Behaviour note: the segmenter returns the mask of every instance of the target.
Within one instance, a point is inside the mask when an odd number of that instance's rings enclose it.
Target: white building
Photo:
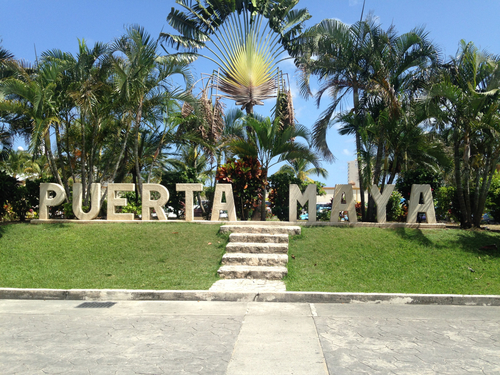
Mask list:
[[[359,183],[358,164],[357,160],[353,160],[348,162],[348,168],[347,183],[353,185],[353,190],[354,198],[356,202],[361,202],[361,197]],[[327,194],[324,196],[317,196],[317,203],[329,203],[333,199],[335,187],[324,187],[324,189]],[[367,202],[368,194],[365,190],[365,199]]]
[[[348,171],[347,182],[350,183],[354,183],[354,186],[359,188],[360,184],[359,183],[358,164],[358,160],[353,160],[355,161],[349,161],[348,164]]]

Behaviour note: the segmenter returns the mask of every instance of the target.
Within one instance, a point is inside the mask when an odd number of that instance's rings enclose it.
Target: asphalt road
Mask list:
[[[500,307],[372,304],[333,304],[242,302],[120,301],[115,303],[70,301],[0,300],[0,374],[314,374],[500,374]]]

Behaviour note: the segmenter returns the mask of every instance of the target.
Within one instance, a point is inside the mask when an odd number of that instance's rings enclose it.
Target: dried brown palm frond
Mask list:
[[[224,131],[225,124],[224,119],[224,104],[221,98],[217,97],[214,104],[213,109],[213,118],[212,122],[211,131],[214,140],[219,140],[222,135]]]
[[[286,128],[291,126],[295,126],[295,119],[293,103],[293,97],[290,89],[285,89],[278,92],[275,109],[274,110],[274,117],[279,119],[280,125],[282,130]]]
[[[194,113],[194,109],[189,103],[185,102],[184,102],[182,106],[181,113],[182,117],[185,118]]]

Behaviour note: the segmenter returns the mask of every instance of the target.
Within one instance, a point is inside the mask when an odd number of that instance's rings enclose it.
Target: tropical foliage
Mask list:
[[[264,173],[261,164],[257,158],[250,156],[245,156],[238,160],[228,158],[227,162],[218,169],[216,179],[218,183],[231,183],[234,197],[237,216],[243,220],[250,218],[252,213],[258,211],[260,202],[264,199],[266,186]]]
[[[393,194],[388,212],[391,219],[401,220],[405,213],[398,201],[408,199],[411,183],[429,183],[433,186],[438,218],[458,220],[463,228],[479,227],[485,209],[499,217],[498,182],[495,174],[500,162],[500,57],[478,48],[471,42],[462,41],[456,56],[445,61],[422,27],[400,34],[392,27],[385,29],[372,15],[350,25],[331,18],[305,29],[309,11],[297,8],[298,0],[177,0],[166,20],[173,30],[154,38],[139,26],[130,26],[114,42],[89,44],[79,39],[76,55],[56,49],[43,52],[33,65],[16,60],[15,56],[0,45],[0,166],[2,190],[0,213],[21,219],[36,206],[34,185],[50,180],[63,185],[67,196],[66,207],[70,207],[72,184],[83,184],[83,207],[89,206],[92,183],[133,182],[137,193],[129,195],[130,207],[123,210],[138,211],[143,183],[161,182],[169,188],[173,210],[181,217],[185,198],[175,192],[175,182],[200,182],[206,189],[195,197],[206,218],[210,212],[210,198],[217,182],[232,183],[237,197],[238,215],[245,220],[260,205],[261,219],[266,219],[265,195],[268,191],[272,209],[279,219],[287,220],[287,183],[313,183],[311,176],[328,177],[320,162],[336,159],[326,136],[332,128],[355,139],[361,201],[357,205],[363,221],[375,221],[376,209],[368,190],[374,183],[381,189],[396,182],[400,192]],[[291,55],[300,74],[299,87],[302,95],[326,106],[310,130],[297,122],[288,78],[280,69],[280,62]],[[215,70],[196,81],[190,63],[202,56],[215,64]],[[254,112],[256,107],[272,97],[277,104],[264,116]],[[23,137],[30,150],[13,151],[14,138]],[[105,208],[106,193],[100,198]]]
[[[168,23],[180,34],[161,33],[160,38],[168,45],[184,51],[183,57],[198,57],[200,49],[206,49],[210,52],[202,56],[214,62],[218,68],[214,75],[214,86],[224,93],[224,97],[234,100],[248,114],[253,113],[254,105],[263,105],[263,100],[278,96],[276,91],[288,93],[284,86],[285,82],[278,68],[277,62],[281,54],[292,45],[301,32],[305,21],[311,17],[306,9],[294,10],[299,0],[260,0],[199,1],[175,0],[184,11],[173,8],[167,18]]]

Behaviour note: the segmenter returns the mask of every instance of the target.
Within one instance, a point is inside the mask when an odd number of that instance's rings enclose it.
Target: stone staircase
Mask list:
[[[288,250],[289,234],[300,234],[301,228],[297,226],[242,225],[225,225],[220,228],[221,233],[230,233],[226,251],[222,259],[222,265],[217,272],[222,280],[213,285],[230,285],[231,290],[237,289],[237,285],[243,289],[259,285],[261,289],[269,280],[280,280],[287,274]],[[243,280],[253,280],[250,282],[243,282]]]

